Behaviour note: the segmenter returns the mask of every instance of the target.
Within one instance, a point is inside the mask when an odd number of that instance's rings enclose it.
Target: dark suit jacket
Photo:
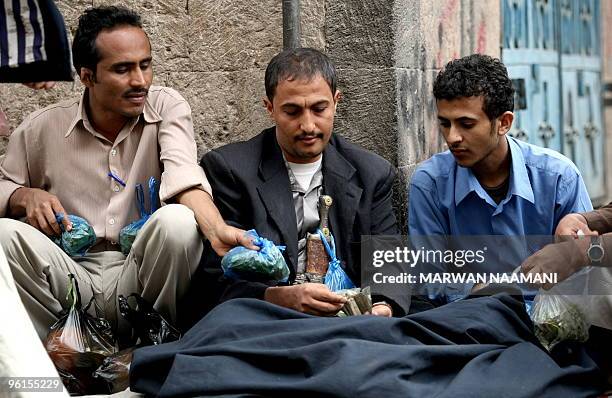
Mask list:
[[[248,141],[233,143],[211,151],[202,158],[201,163],[212,186],[214,201],[226,222],[244,229],[255,229],[260,235],[286,247],[284,255],[291,272],[290,281],[294,280],[297,263],[297,224],[288,174],[275,134],[275,128],[269,128]],[[334,201],[329,214],[330,228],[336,241],[337,255],[350,278],[359,287],[361,279],[360,266],[360,241],[362,235],[398,235],[398,230],[392,203],[392,187],[395,176],[395,170],[392,165],[381,157],[356,145],[337,135],[333,135],[324,152],[322,165],[324,193],[330,195]],[[263,298],[264,292],[271,283],[239,281],[230,282],[221,278],[224,286],[216,288],[220,301],[238,297]],[[211,250],[206,250],[201,267],[209,279],[214,278],[222,272]],[[407,304],[397,304],[397,300],[384,297],[394,308],[394,314],[402,314],[407,308]]]

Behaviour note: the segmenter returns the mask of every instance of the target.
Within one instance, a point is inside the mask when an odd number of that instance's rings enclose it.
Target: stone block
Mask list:
[[[190,4],[190,15],[191,19],[186,36],[190,42],[187,49],[190,53],[189,71],[213,71],[217,70],[232,71],[255,68],[264,68],[272,57],[282,50],[282,8],[280,2],[271,0],[260,1],[255,5],[250,2],[231,2],[220,0],[201,0]]]
[[[58,82],[54,88],[50,90],[33,90],[20,84],[0,84],[0,107],[5,113],[7,117],[9,128],[11,131],[18,126],[27,115],[36,110],[62,100],[80,95],[82,87],[79,82]]]
[[[82,88],[80,82],[58,82],[54,88],[50,90],[33,90],[20,84],[0,84],[0,108],[6,115],[9,134],[23,121],[23,119],[32,112],[59,101],[80,95]],[[0,137],[0,155],[4,154],[8,141],[8,137]]]
[[[501,29],[501,5],[499,0],[493,0],[485,2],[474,0],[462,0],[462,14],[463,39],[461,43],[461,56],[468,55],[474,53],[484,53],[496,57],[500,57]]]
[[[248,139],[257,134],[263,129],[272,125],[263,105],[262,99],[264,95],[263,70],[256,69],[231,72],[202,72],[168,73],[168,85],[179,91],[191,106],[199,155],[203,155],[206,151],[231,142]]]
[[[395,0],[394,5],[394,66],[399,68],[418,69],[424,69],[426,58],[426,48],[424,44],[424,36],[431,33],[426,26],[422,24],[420,7],[416,6],[414,0]]]
[[[395,77],[393,68],[379,68],[375,69],[340,69],[338,74],[339,78],[339,88],[343,94],[338,106],[334,130],[354,142],[383,156],[393,164],[397,164],[397,119],[395,109]]]
[[[351,1],[327,1],[326,6],[326,15],[325,32],[328,52],[338,67],[345,68],[349,67],[356,68],[387,67],[393,67],[394,31],[393,2],[388,0],[353,0]]]
[[[326,45],[325,28],[326,10],[326,0],[302,0],[300,3],[301,25],[301,46],[315,48],[322,51],[325,51]]]
[[[420,2],[422,25],[427,33],[423,35],[423,40],[426,50],[425,67],[431,69],[439,69],[449,61],[461,56],[462,24],[461,11],[462,13],[462,0],[435,0],[426,2]]]
[[[420,2],[420,16],[423,33],[423,42],[425,50],[425,68],[440,69],[450,60],[474,53],[485,53],[499,58],[500,28],[500,22],[501,18],[499,0],[485,2],[472,0],[435,0],[426,2]]]

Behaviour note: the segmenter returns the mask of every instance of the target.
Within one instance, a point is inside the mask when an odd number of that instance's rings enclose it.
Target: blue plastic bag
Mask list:
[[[329,256],[330,260],[327,272],[324,279],[324,283],[333,293],[342,290],[355,288],[355,286],[341,266],[339,261],[336,256],[335,241],[332,234],[331,237],[331,247],[322,231],[319,228],[317,231]]]
[[[143,188],[141,184],[136,184],[136,194],[138,206],[140,214],[140,219],[122,228],[119,235],[119,241],[123,254],[127,255],[130,252],[132,245],[136,238],[138,233],[148,219],[157,209],[157,199],[158,195],[157,190],[157,183],[154,177],[150,177],[148,184],[149,188],[150,208],[150,212],[146,212]]]
[[[96,238],[95,232],[89,223],[83,218],[73,215],[67,215],[72,225],[72,229],[68,233],[63,224],[64,214],[56,214],[56,219],[60,227],[62,232],[60,236],[53,239],[56,244],[65,252],[70,256],[82,256],[95,244]]]
[[[282,282],[287,282],[290,272],[281,252],[285,250],[285,246],[278,246],[268,239],[259,236],[255,230],[250,230],[246,233],[253,238],[253,244],[261,248],[259,251],[248,249],[241,246],[231,249],[222,259],[221,264],[225,276],[231,279],[264,280]]]

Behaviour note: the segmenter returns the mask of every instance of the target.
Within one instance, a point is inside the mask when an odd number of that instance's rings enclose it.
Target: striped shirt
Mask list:
[[[0,0],[0,82],[18,83],[48,81],[73,81],[75,72],[72,66],[72,56],[64,20],[53,0]]]
[[[10,66],[11,67],[39,61],[45,61],[47,57],[45,50],[45,42],[43,18],[39,7],[36,0],[0,0],[0,67]]]

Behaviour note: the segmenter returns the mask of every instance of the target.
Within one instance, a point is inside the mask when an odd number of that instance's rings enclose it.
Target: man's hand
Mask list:
[[[268,302],[309,314],[320,316],[333,316],[339,311],[346,302],[346,298],[330,291],[328,287],[323,284],[315,283],[306,283],[299,285],[276,287],[271,287],[266,289],[264,299]]]
[[[521,272],[533,274],[548,273],[557,273],[557,281],[560,282],[564,280],[584,266],[588,265],[589,261],[586,253],[589,246],[590,239],[576,239],[574,240],[561,242],[559,243],[549,244],[526,259],[521,266]],[[552,288],[554,284],[547,283],[542,286],[546,291]]]
[[[9,203],[11,210],[11,214],[18,216],[25,215],[28,223],[48,235],[60,235],[62,231],[56,220],[56,214],[63,214],[64,218],[62,222],[67,232],[71,230],[72,226],[65,210],[56,196],[40,189],[23,187],[18,189],[11,195]]]
[[[199,226],[201,231],[209,240],[213,249],[218,255],[223,256],[233,247],[241,245],[249,249],[255,250],[259,250],[258,246],[253,245],[252,240],[246,235],[244,230],[227,225],[221,216],[210,195],[204,191],[197,188],[191,188],[177,195],[175,201],[186,206],[194,211],[195,219]]]
[[[379,316],[387,317],[391,317],[392,315],[392,310],[390,306],[388,304],[384,303],[374,303],[372,309],[372,315]]]
[[[244,230],[223,223],[211,232],[208,237],[212,247],[219,256],[224,256],[231,248],[238,246],[243,246],[252,250],[259,250],[259,247],[253,244],[252,239],[248,236]]]
[[[555,235],[560,241],[567,240],[568,237],[575,238],[579,238],[579,230],[585,235],[598,235],[597,231],[593,231],[589,229],[587,222],[584,216],[580,214],[576,213],[572,213],[565,216],[561,219],[555,231]]]

